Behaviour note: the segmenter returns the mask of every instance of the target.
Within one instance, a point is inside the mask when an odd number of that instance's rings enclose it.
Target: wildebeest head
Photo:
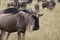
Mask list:
[[[33,31],[38,30],[39,30],[40,26],[39,25],[39,17],[43,16],[43,14],[38,14],[34,11],[31,13],[35,14],[31,17],[33,17],[35,21],[33,29]],[[36,16],[37,15],[39,16]]]
[[[33,17],[35,21],[33,29],[33,31],[36,30],[40,29],[39,28],[39,18],[35,16],[33,16]]]
[[[30,15],[33,14],[32,16],[35,21],[34,25],[33,30],[38,30],[39,28],[39,17],[44,15],[42,14],[38,14],[38,18],[36,15],[37,15],[37,12],[32,10],[30,7],[28,10]]]

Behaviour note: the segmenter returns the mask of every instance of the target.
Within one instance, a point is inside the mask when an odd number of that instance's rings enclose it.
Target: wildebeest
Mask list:
[[[44,3],[42,5],[43,8],[48,8],[52,10],[55,6],[57,4],[52,0],[51,1],[47,1]]]
[[[9,8],[4,10],[4,11],[6,11],[4,12],[6,14],[10,12],[10,13],[14,13],[14,14],[20,11],[26,12],[25,13],[28,13],[31,14],[34,13],[33,18],[34,18],[35,22],[34,24],[36,25],[34,27],[38,26],[37,28],[33,28],[36,29],[36,30],[39,29],[39,17],[42,16],[43,14],[38,14],[38,12],[39,10],[37,10],[35,12],[32,10],[32,8],[28,8],[28,10],[18,10],[16,11],[16,9],[15,8]],[[35,16],[38,15],[38,17]],[[14,9],[14,10],[11,10]],[[35,14],[37,14],[35,15]],[[6,13],[5,12],[6,12]]]
[[[14,8],[8,8],[10,9],[5,9],[4,12],[5,14],[10,13],[14,13],[14,14],[20,11],[24,11],[23,12],[31,14],[34,13],[34,14],[38,12],[34,12],[31,8],[28,8],[28,10],[18,10]],[[39,17],[36,17],[36,15],[34,16],[33,14],[33,17],[35,21],[35,26],[38,26],[37,28],[39,28],[39,21]],[[42,14],[38,15],[41,16],[42,16]],[[36,29],[35,27],[34,29]],[[12,10],[13,9],[15,10]]]
[[[25,33],[26,32],[26,29],[29,23],[29,25],[33,25],[34,26],[34,18],[32,17],[33,16],[33,14],[28,14],[24,12],[19,12],[15,14],[10,13],[10,14],[0,14],[0,30],[1,30],[1,34],[0,34],[0,40],[2,40],[2,38],[6,30],[8,33],[7,39],[8,39],[8,37],[9,37],[10,33],[12,33],[12,32],[18,32],[18,40],[21,40],[21,33],[22,33],[23,40],[26,40],[24,39]],[[34,27],[33,28],[34,28]],[[35,30],[35,29],[34,29]]]
[[[19,11],[21,11],[20,9],[18,12],[16,12],[15,14],[12,13],[17,10],[15,8],[7,9],[4,10],[2,12],[0,11],[0,30],[1,30],[0,40],[2,40],[2,37],[6,30],[8,32],[7,40],[8,40],[8,38],[9,36],[12,32],[18,32],[18,40],[20,40],[22,38],[20,36],[22,32],[23,35],[22,37],[23,37],[23,40],[24,40],[25,32],[26,32],[27,25],[33,25],[33,30],[38,30],[39,29],[39,18],[35,16],[34,16],[34,14],[29,14],[24,11],[23,12],[19,12]],[[11,9],[15,9],[14,11],[11,12]],[[10,13],[9,13],[9,10],[10,10]],[[32,13],[34,13],[33,11]],[[39,15],[42,16],[42,15]],[[6,21],[3,21],[6,20]],[[6,11],[4,12],[4,11]],[[5,13],[6,12],[6,13]]]

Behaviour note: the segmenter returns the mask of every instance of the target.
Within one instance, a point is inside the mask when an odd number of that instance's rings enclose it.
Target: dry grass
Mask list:
[[[41,17],[40,17],[39,21],[40,19],[40,29],[38,31],[30,32],[26,33],[26,40],[60,40],[60,3],[57,3],[55,9],[54,9],[51,11],[48,9],[47,8],[43,10],[41,6],[42,3],[41,2],[39,3],[40,7],[40,13],[45,14]],[[17,40],[17,33],[13,33],[9,36],[9,40]],[[33,5],[37,2],[34,2],[34,4],[33,2],[31,6],[28,6],[34,9],[34,6]],[[4,6],[2,7],[0,7],[1,9],[6,8]],[[5,38],[3,39],[5,40]]]

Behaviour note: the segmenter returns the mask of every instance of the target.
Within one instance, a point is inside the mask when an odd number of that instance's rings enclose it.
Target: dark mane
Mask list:
[[[4,10],[4,13],[16,13],[20,11],[15,8],[8,8]]]
[[[5,14],[9,13],[13,13],[14,14],[20,12],[18,11],[22,11],[26,13],[30,13],[29,12],[28,10],[18,10],[15,8],[8,8],[4,10],[4,11]]]

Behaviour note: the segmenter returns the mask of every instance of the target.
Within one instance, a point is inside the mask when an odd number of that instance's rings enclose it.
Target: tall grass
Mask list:
[[[41,6],[42,3],[41,2],[39,3],[40,7],[40,14],[45,14],[43,16],[39,18],[40,22],[39,21],[40,25],[40,29],[38,31],[34,31],[26,33],[26,40],[60,40],[60,3],[57,3],[56,1],[56,6],[55,7],[52,11],[48,9],[47,8],[43,10],[43,8]],[[9,40],[17,40],[17,33],[13,33],[9,36]],[[37,2],[34,1],[31,6],[28,6],[28,8],[31,7],[34,11],[34,6]],[[0,9],[2,9],[7,8],[3,6],[5,5],[1,6]],[[6,36],[5,36],[4,40],[5,40]],[[6,35],[7,35],[7,34],[6,33]]]

